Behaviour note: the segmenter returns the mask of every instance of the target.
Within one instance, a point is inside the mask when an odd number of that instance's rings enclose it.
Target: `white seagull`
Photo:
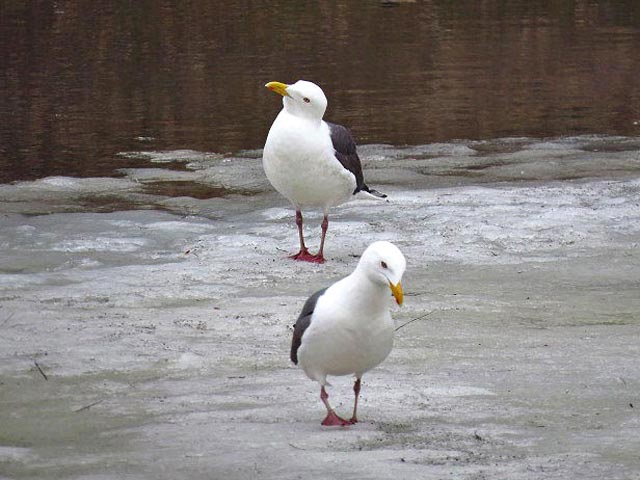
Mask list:
[[[294,327],[290,358],[294,364],[299,364],[308,377],[321,384],[321,398],[327,410],[326,418],[322,421],[322,425],[349,425],[357,422],[357,409],[362,375],[384,361],[392,349],[394,333],[394,324],[389,311],[392,304],[392,295],[399,306],[404,301],[401,281],[406,265],[406,260],[398,248],[390,242],[380,241],[372,244],[366,249],[353,273],[323,290],[316,292],[306,301]],[[339,417],[330,405],[326,388],[328,375],[340,376],[354,374],[356,378],[354,385],[355,400],[352,417],[349,421]]]
[[[276,190],[290,201],[296,211],[296,222],[299,234],[300,251],[291,258],[318,263],[324,263],[323,251],[328,222],[329,209],[347,201],[355,194],[362,191],[380,198],[387,196],[370,188],[365,184],[360,160],[357,154],[355,143],[347,128],[322,120],[327,106],[327,99],[321,88],[312,82],[300,80],[291,85],[278,82],[268,82],[265,87],[283,96],[283,108],[273,123],[267,137],[263,153],[263,165],[267,178]],[[318,253],[311,256],[304,243],[302,210],[306,208],[322,209],[324,216],[321,226],[322,234]]]

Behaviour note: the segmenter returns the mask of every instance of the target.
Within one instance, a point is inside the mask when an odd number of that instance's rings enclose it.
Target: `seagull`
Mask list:
[[[327,426],[344,426],[358,423],[357,409],[362,375],[384,361],[393,347],[394,327],[390,312],[393,297],[399,306],[404,301],[401,281],[406,265],[405,257],[393,243],[381,241],[371,244],[364,252],[356,268],[351,274],[308,298],[294,326],[290,357],[293,363],[300,366],[309,378],[319,383],[321,387],[321,398],[328,412],[321,424]],[[339,417],[330,404],[326,388],[328,375],[341,376],[354,374],[356,379],[353,387],[355,399],[352,417],[348,420]]]
[[[348,129],[340,125],[322,121],[327,105],[326,97],[320,86],[308,81],[300,80],[291,85],[278,82],[269,82],[264,86],[283,97],[283,108],[274,121],[269,131],[263,153],[263,165],[266,176],[275,189],[291,202],[296,211],[296,223],[298,228],[300,251],[290,257],[298,260],[324,264],[323,250],[328,223],[328,210],[347,201],[358,192],[364,192],[379,198],[386,198],[384,194],[368,187],[365,183],[360,160],[356,151],[356,145]],[[319,250],[316,255],[310,254],[304,242],[302,208],[322,209],[324,216],[321,226],[322,232]]]

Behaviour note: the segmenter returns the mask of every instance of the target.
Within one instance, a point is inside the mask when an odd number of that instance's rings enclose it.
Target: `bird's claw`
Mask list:
[[[351,421],[343,419],[334,412],[330,412],[321,423],[321,425],[326,426],[346,426],[353,425]]]
[[[321,264],[325,262],[325,260],[322,254],[313,255],[308,252],[308,250],[304,249],[295,254],[289,257],[293,259],[299,261],[304,261],[312,263],[316,263]]]

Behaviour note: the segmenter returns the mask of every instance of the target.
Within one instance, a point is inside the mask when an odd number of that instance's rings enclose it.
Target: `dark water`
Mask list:
[[[640,1],[558,1],[421,1],[390,4],[377,1],[317,1],[228,2],[128,1],[101,2],[0,0],[0,182],[54,175],[91,176],[113,174],[114,168],[130,166],[137,161],[116,156],[121,151],[187,148],[221,153],[261,147],[269,127],[280,106],[280,100],[262,86],[269,80],[292,82],[302,77],[322,85],[329,99],[328,118],[349,125],[360,143],[420,144],[461,138],[476,139],[510,136],[549,136],[586,133],[640,135]]]

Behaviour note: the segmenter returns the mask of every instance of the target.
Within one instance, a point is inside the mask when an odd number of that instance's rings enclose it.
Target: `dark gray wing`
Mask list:
[[[356,186],[353,195],[360,191],[364,191],[384,199],[386,195],[369,188],[364,181],[364,177],[360,160],[356,150],[356,144],[348,129],[343,126],[329,122],[327,122],[330,129],[332,143],[335,151],[335,155],[344,168],[351,172],[355,176],[356,182]]]
[[[293,336],[290,357],[292,362],[297,365],[298,362],[297,353],[302,341],[303,334],[310,324],[312,315],[314,311],[318,299],[325,293],[326,288],[315,293],[307,299],[299,316],[294,326]]]

